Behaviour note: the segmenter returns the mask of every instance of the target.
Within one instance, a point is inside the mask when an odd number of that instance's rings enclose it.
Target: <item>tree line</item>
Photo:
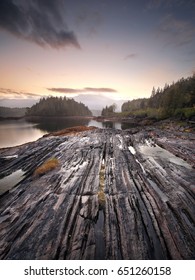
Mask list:
[[[112,117],[114,115],[116,108],[116,104],[111,104],[113,105],[107,106],[106,107],[102,109],[101,116],[106,117]]]
[[[13,108],[5,107],[1,106],[0,109],[0,117],[5,118],[19,118],[24,116],[26,112],[26,108]]]
[[[160,88],[155,89],[153,86],[152,92],[150,98],[142,98],[130,101],[123,103],[122,108],[122,113],[128,113],[134,115],[151,116],[159,118],[175,117],[186,118],[190,118],[195,116],[195,75],[192,76],[185,79],[183,78],[175,83],[173,82],[171,85],[165,84],[164,88],[160,89]]]
[[[29,116],[91,116],[92,114],[88,107],[81,103],[76,102],[74,99],[70,99],[65,97],[46,97],[48,98],[43,98],[37,103],[30,108],[27,109],[26,115]]]

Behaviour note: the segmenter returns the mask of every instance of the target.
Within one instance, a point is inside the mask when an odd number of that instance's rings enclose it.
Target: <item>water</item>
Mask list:
[[[24,177],[24,172],[20,169],[7,176],[2,179],[0,179],[0,195],[1,195],[5,192],[11,189],[19,183]]]
[[[104,214],[102,209],[101,211],[99,211],[97,223],[95,225],[95,230],[96,248],[96,254],[95,259],[100,260],[106,259],[105,258],[105,249],[104,232]]]
[[[94,120],[79,118],[41,118],[36,117],[27,120],[23,119],[17,120],[8,120],[0,121],[0,148],[17,146],[25,143],[34,141],[42,137],[44,134],[60,130],[66,128],[76,126],[95,126],[101,128],[110,128],[121,129],[128,128],[127,124],[123,124],[119,122],[110,122],[110,121],[102,123],[103,122],[98,122]]]
[[[136,152],[133,146],[129,146],[128,148],[131,153],[131,154],[135,155],[136,153]]]
[[[187,163],[187,162],[180,158],[175,156],[175,155],[157,145],[153,145],[153,143],[148,141],[147,140],[145,145],[140,145],[139,147],[140,151],[146,158],[150,158],[152,160],[159,159],[163,159],[171,163],[173,163],[180,166],[183,166],[189,169],[192,169],[191,165]],[[163,171],[162,167],[159,166],[162,170]]]
[[[0,148],[16,146],[25,143],[29,142],[34,141],[43,136],[47,131],[41,130],[37,127],[37,125],[33,123],[29,123],[23,120],[16,121],[12,120],[13,121],[9,121],[5,120],[7,121],[0,121]]]

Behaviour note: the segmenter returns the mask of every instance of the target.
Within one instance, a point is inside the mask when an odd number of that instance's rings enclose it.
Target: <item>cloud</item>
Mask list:
[[[118,92],[114,89],[110,88],[95,88],[88,87],[84,88],[85,91],[92,92],[113,92],[111,93],[116,92]]]
[[[81,93],[94,92],[98,93],[96,92],[103,93],[109,93],[118,92],[114,89],[110,88],[96,88],[86,87],[82,89],[65,88],[46,88],[49,90],[55,92],[63,93],[68,94],[76,94]]]
[[[73,31],[69,31],[69,30],[64,20],[65,4],[64,0],[40,0],[27,0],[29,1],[21,0],[0,0],[0,28],[5,30],[15,36],[32,42],[37,44],[43,47],[48,46],[55,48],[60,48],[69,45],[80,48],[80,46],[75,35]]]
[[[9,99],[18,98],[23,99],[30,98],[28,99],[34,98],[38,98],[43,97],[39,94],[26,92],[18,91],[17,91],[10,89],[0,88],[0,99],[5,99],[5,98],[7,99],[11,98]]]
[[[190,43],[194,40],[195,34],[195,27],[189,21],[185,20],[178,19],[169,14],[170,15],[165,16],[161,22],[157,30],[157,36],[163,39],[165,43],[165,45],[182,46]]]
[[[90,93],[109,93],[118,92],[114,89],[108,88],[93,88],[87,87],[82,89],[64,88],[47,88],[49,91],[67,94],[72,94],[74,95]],[[14,90],[5,88],[0,88],[0,98],[1,102],[3,99],[15,99],[13,98],[22,99],[37,99],[43,97],[43,95],[41,94],[27,92],[19,91]]]
[[[124,57],[124,60],[132,59],[138,56],[137,55],[136,53],[132,53],[127,55]]]
[[[84,91],[79,89],[65,88],[47,88],[47,90],[55,92],[69,94],[74,94],[81,93]]]

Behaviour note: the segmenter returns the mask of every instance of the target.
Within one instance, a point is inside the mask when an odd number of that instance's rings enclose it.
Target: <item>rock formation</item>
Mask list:
[[[195,206],[194,202],[195,194],[194,184],[195,180],[194,168],[194,137],[190,134],[185,138],[183,133],[174,135],[159,129],[153,129],[141,130],[134,134],[132,130],[123,131],[108,129],[95,129],[73,134],[44,137],[34,142],[11,148],[0,150],[0,243],[0,259],[168,259],[195,259]],[[60,164],[54,169],[50,170],[44,174],[36,175],[35,170],[49,158],[56,158]]]

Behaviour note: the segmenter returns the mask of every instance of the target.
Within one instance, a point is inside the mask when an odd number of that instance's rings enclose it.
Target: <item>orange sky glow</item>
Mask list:
[[[64,6],[58,9],[59,1],[55,1],[55,9],[49,10],[52,6],[45,7],[50,13],[50,17],[44,13],[44,9],[40,11],[40,16],[47,17],[48,22],[56,16],[55,20],[51,21],[54,26],[41,26],[43,33],[36,26],[31,37],[26,36],[33,27],[29,26],[29,30],[18,31],[15,25],[19,23],[13,19],[12,27],[7,21],[9,17],[4,16],[4,21],[0,22],[0,107],[3,100],[8,99],[26,99],[30,98],[35,100],[47,95],[73,97],[79,94],[94,94],[94,92],[80,90],[88,87],[113,89],[113,91],[101,91],[97,93],[117,100],[121,99],[128,100],[150,96],[152,87],[162,87],[167,83],[171,83],[181,78],[190,76],[194,70],[195,58],[194,48],[195,44],[195,21],[191,13],[190,1],[180,1],[180,7],[177,0],[173,0],[171,5],[165,5],[165,1],[158,1],[158,5],[151,1],[128,1],[124,0],[120,1],[103,1],[87,1],[81,5],[81,1],[77,1],[77,8],[69,1],[64,2]],[[17,7],[23,7],[31,17],[31,21],[35,21],[30,6],[24,4],[24,0],[16,0]],[[51,88],[78,89],[79,93],[65,93],[48,90]],[[11,0],[3,6],[5,15],[9,13],[11,9],[16,9]],[[59,37],[59,25],[65,34],[63,38]],[[65,16],[65,23],[58,17],[62,12],[62,20]],[[25,15],[21,14],[21,19],[26,21]],[[67,28],[71,30],[71,34],[67,33]],[[69,12],[65,13],[66,7]],[[46,33],[51,31],[52,34]]]

